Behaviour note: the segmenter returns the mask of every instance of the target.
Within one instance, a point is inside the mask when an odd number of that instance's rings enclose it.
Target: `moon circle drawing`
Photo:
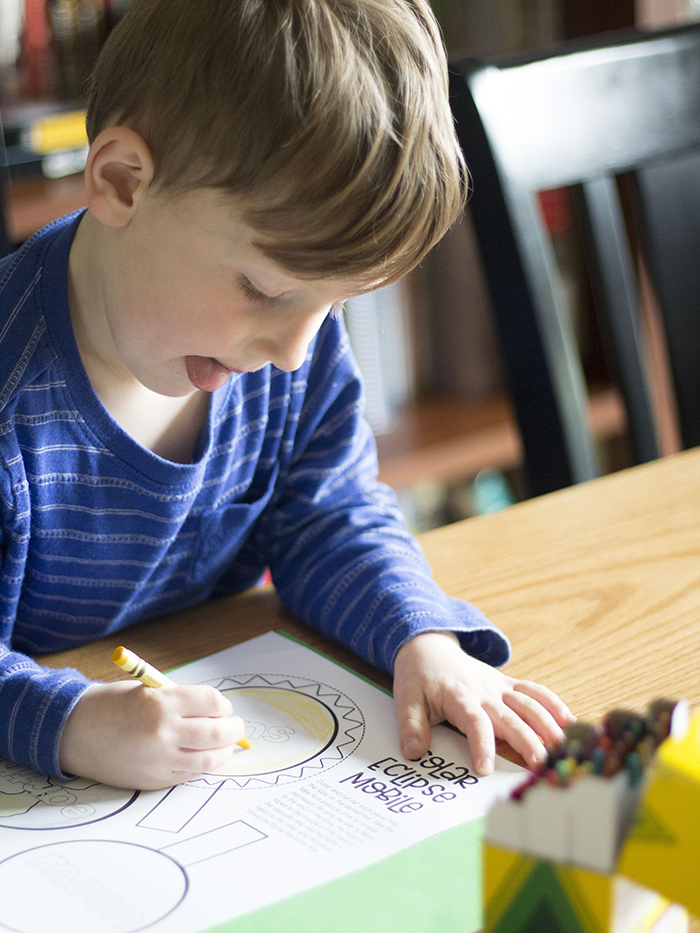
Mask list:
[[[230,761],[210,777],[220,781],[222,777],[236,787],[243,788],[277,785],[309,776],[337,764],[355,751],[364,735],[365,725],[363,714],[353,700],[333,687],[311,680],[291,675],[267,674],[230,675],[208,683],[218,688],[232,703],[235,714],[241,716],[246,724],[246,737],[250,743],[250,749],[236,749]]]
[[[100,931],[115,933],[135,933],[161,920],[173,911],[185,897],[189,882],[184,869],[173,859],[161,852],[134,843],[100,840],[72,840],[49,844],[14,854],[0,863],[0,884],[3,890],[2,927],[19,933],[45,933],[47,926],[46,899],[50,901],[51,929],[57,933],[93,933]]]

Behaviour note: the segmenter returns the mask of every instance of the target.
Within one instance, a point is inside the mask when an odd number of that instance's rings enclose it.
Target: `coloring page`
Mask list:
[[[434,727],[430,751],[417,762],[401,756],[393,699],[382,690],[324,656],[278,633],[269,633],[169,673],[180,684],[208,683],[224,693],[245,722],[250,749],[237,748],[224,768],[168,790],[143,792],[121,790],[81,779],[65,783],[0,760],[0,932],[51,933],[197,933],[372,864],[433,835],[479,817],[521,781],[522,769],[499,758],[494,775],[479,779],[473,773],[466,739],[446,726]]]

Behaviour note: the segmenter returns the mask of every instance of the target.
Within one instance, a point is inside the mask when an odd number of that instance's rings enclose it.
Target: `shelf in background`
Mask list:
[[[475,477],[482,469],[491,467],[506,470],[517,467],[522,460],[521,445],[511,405],[505,395],[476,401],[454,398],[427,398],[406,407],[397,417],[396,424],[391,432],[377,437],[380,479],[395,489],[404,489],[422,481],[454,482]],[[591,391],[589,418],[594,434],[599,441],[606,441],[624,436],[626,422],[624,408],[616,390],[607,388]]]
[[[8,232],[11,242],[21,243],[39,229],[57,218],[85,206],[86,202],[82,173],[58,179],[48,179],[40,175],[18,178],[11,180],[7,209]]]

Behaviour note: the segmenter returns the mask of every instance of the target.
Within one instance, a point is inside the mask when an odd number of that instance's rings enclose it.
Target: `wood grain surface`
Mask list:
[[[700,706],[700,448],[609,476],[517,505],[497,514],[452,525],[424,534],[420,540],[438,581],[448,593],[472,601],[511,638],[514,657],[506,669],[511,675],[541,681],[561,695],[578,717],[598,719],[609,707],[620,705],[640,709],[657,696],[686,697],[694,708]]]

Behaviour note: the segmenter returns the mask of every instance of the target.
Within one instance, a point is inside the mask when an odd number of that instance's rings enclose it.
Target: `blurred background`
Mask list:
[[[520,473],[519,438],[503,383],[488,298],[467,211],[464,218],[416,271],[394,286],[347,302],[346,319],[353,347],[365,379],[367,415],[377,440],[381,478],[394,487],[409,524],[415,532],[504,507],[524,496]],[[0,0],[0,209],[8,249],[18,245],[51,220],[84,205],[82,175],[87,149],[84,128],[84,95],[88,76],[104,41],[129,6],[129,0]],[[700,20],[700,0],[432,0],[450,54],[489,57],[545,48],[587,36],[619,30],[651,30]],[[541,192],[540,202],[557,258],[590,383],[605,384],[607,377],[584,274],[568,189]],[[608,471],[627,466],[623,417],[614,399],[593,413],[597,440]],[[673,451],[675,439],[669,434],[664,452]]]

